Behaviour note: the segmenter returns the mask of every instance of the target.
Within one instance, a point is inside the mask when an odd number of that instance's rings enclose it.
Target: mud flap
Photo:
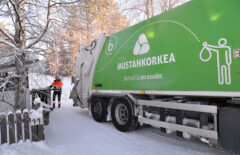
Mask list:
[[[222,147],[229,150],[240,153],[240,107],[236,107],[232,106],[233,107],[225,107],[219,108],[219,142]]]

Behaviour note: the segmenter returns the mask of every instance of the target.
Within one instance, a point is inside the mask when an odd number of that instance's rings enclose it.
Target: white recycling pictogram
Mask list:
[[[134,55],[140,55],[148,53],[149,49],[150,51],[150,46],[146,37],[145,34],[141,34],[138,39],[135,45],[133,52]]]

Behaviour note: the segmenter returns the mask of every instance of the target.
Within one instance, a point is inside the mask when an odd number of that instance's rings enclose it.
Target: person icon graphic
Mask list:
[[[206,42],[203,42],[203,47],[200,53],[200,57],[201,61],[206,62],[210,61],[213,55],[213,53],[216,53],[217,59],[217,63],[218,79],[218,83],[221,85],[225,84],[230,85],[231,83],[231,68],[232,59],[231,50],[230,46],[227,46],[227,40],[224,38],[222,38],[218,40],[218,46],[210,45]],[[207,58],[203,58],[203,52],[208,52],[209,57]]]

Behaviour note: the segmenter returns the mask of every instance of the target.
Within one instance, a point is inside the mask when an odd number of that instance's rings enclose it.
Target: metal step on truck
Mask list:
[[[216,141],[221,146],[226,149],[236,152],[240,152],[240,107],[239,103],[240,99],[240,0],[192,0],[191,1],[173,9],[114,34],[109,36],[101,35],[90,44],[81,49],[76,60],[76,76],[74,81],[77,98],[74,100],[82,107],[88,107],[94,120],[98,122],[104,122],[111,119],[116,128],[121,131],[127,131],[136,129],[140,125],[147,124],[161,128],[162,133],[174,129],[179,136],[189,135]]]

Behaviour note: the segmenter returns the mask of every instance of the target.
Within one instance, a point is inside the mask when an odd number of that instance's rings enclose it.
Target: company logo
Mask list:
[[[117,46],[117,37],[115,36],[111,36],[113,37],[110,37],[106,47],[105,50],[105,54],[108,55],[112,55],[115,50],[116,50]]]
[[[221,85],[225,84],[230,85],[231,83],[231,70],[230,66],[232,62],[232,59],[231,50],[230,46],[227,46],[227,41],[225,38],[221,38],[218,42],[218,46],[210,45],[206,44],[208,43],[206,42],[203,43],[203,47],[200,53],[200,57],[201,61],[206,62],[210,61],[210,60],[212,57],[213,53],[216,53],[218,77],[218,81],[219,85]],[[203,53],[206,50],[208,57],[204,58]]]
[[[138,39],[135,45],[133,52],[134,55],[141,55],[145,54],[149,52],[150,48],[148,41],[145,35],[146,34],[141,34]]]
[[[142,57],[134,60],[130,60],[123,62],[118,63],[117,66],[117,70],[125,70],[137,68],[146,67],[157,65],[167,64],[170,63],[174,63],[176,62],[175,58],[174,53],[168,53],[170,54],[165,53],[165,54],[160,52],[160,54],[155,56]],[[145,34],[141,34],[138,38],[138,39],[133,50],[133,54],[136,55],[142,55],[148,53],[150,49],[150,46],[146,37]]]

